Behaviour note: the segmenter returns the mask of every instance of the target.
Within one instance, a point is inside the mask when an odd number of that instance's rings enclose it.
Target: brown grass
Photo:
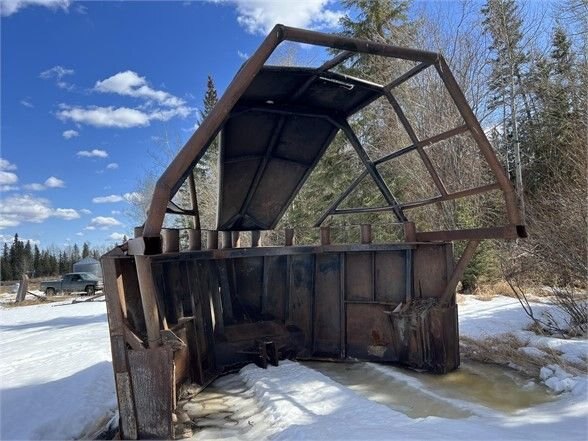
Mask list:
[[[561,356],[561,352],[547,348],[540,348],[546,354],[543,357],[533,356],[518,350],[526,344],[512,334],[508,334],[481,340],[475,340],[464,336],[460,337],[460,346],[462,357],[479,362],[497,364],[514,368],[533,378],[539,378],[540,368],[551,364],[555,364],[559,365],[568,372],[573,375],[586,374],[588,370],[587,364],[571,363],[565,360]]]
[[[22,302],[17,303],[13,301],[9,302],[4,302],[0,303],[0,306],[6,308],[10,308],[42,304],[58,302],[69,300],[76,298],[78,296],[62,295],[52,296],[47,298],[39,299],[41,298],[26,299]]]

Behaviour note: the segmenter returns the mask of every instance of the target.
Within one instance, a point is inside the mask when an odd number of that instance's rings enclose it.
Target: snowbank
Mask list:
[[[0,352],[2,381],[0,387],[0,439],[72,439],[80,436],[105,417],[114,415],[116,403],[105,302],[94,302],[71,304],[67,302],[0,309]]]
[[[540,359],[551,353],[557,353],[564,363],[572,363],[586,367],[586,362],[588,358],[588,340],[582,338],[564,339],[547,336],[541,336],[526,330],[533,322],[524,312],[518,300],[513,298],[499,296],[486,301],[478,300],[474,297],[464,297],[466,302],[459,304],[459,321],[460,335],[480,341],[490,337],[494,338],[509,334],[515,337],[525,345],[518,350],[528,355]],[[572,392],[576,395],[587,396],[588,392],[588,383],[586,375],[573,375],[566,371],[565,366],[547,364],[541,370],[541,378],[547,387],[557,393],[566,392]],[[547,303],[531,302],[534,314],[539,317],[546,312],[550,312],[556,318],[560,312],[554,306]]]
[[[564,399],[511,415],[488,414],[483,417],[475,416],[461,420],[432,417],[414,419],[362,397],[318,372],[293,362],[286,361],[277,366],[263,370],[251,365],[242,369],[239,375],[253,391],[268,422],[272,440],[355,440],[359,439],[380,440],[400,439],[405,440],[420,440],[433,438],[437,440],[473,439],[480,440],[528,440],[552,440],[557,438],[569,440],[585,440],[587,435],[586,424],[588,406],[584,401]]]

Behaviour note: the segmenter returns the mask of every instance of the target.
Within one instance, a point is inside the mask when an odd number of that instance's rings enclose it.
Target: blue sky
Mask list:
[[[243,56],[253,52],[269,28],[276,22],[330,31],[339,16],[338,6],[326,0],[272,2],[263,0],[212,2],[74,2],[64,0],[1,0],[1,95],[0,234],[2,239],[9,239],[17,232],[23,238],[40,242],[41,247],[87,241],[96,246],[108,245],[130,233],[135,222],[125,214],[140,179],[156,166],[153,157],[161,147],[160,139],[168,135],[176,148],[193,133],[208,74],[212,74],[221,93],[243,62]]]

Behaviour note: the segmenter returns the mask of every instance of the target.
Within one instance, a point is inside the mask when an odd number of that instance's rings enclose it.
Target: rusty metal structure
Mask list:
[[[442,55],[277,25],[235,76],[222,98],[158,180],[145,224],[136,230],[136,237],[102,257],[115,378],[120,414],[120,431],[122,439],[174,438],[172,416],[180,389],[187,384],[197,392],[221,374],[254,361],[263,368],[284,358],[393,362],[442,374],[459,367],[459,345],[455,289],[479,242],[484,239],[514,239],[526,236],[512,186]],[[343,132],[366,169],[315,223],[320,229],[320,243],[304,246],[294,244],[293,230],[286,230],[284,246],[259,246],[260,232],[276,225],[337,133]],[[189,248],[180,250],[179,230],[162,229],[165,213],[197,216],[197,203],[189,209],[179,207],[171,200],[187,178],[194,196],[193,169],[216,136],[220,136],[220,181],[216,231],[207,231],[206,246],[202,248],[200,229],[189,230]],[[463,125],[425,139],[418,138],[395,95],[396,87],[428,68],[436,70],[463,120]],[[405,213],[410,209],[487,192],[497,190],[502,192],[509,223],[489,228],[442,231],[418,231]],[[492,184],[455,192],[447,191],[424,148],[465,132],[470,133],[496,181]],[[380,159],[370,158],[348,120],[378,98],[386,98],[413,143]],[[419,154],[439,193],[435,198],[399,203],[378,171],[378,165],[414,150]],[[390,211],[404,227],[404,242],[373,243],[371,225],[361,225],[361,243],[331,244],[329,227],[322,226],[327,216],[376,211]],[[338,73],[331,69],[358,53],[415,61],[416,66],[384,86]],[[336,56],[318,68],[278,67],[264,64],[282,41],[298,42],[340,50]],[[372,179],[388,205],[374,208],[339,208],[339,204],[364,179]],[[467,240],[467,247],[455,264],[452,241]],[[252,234],[250,247],[238,247],[239,235]]]

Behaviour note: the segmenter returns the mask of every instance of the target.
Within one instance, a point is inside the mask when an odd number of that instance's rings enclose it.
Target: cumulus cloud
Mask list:
[[[31,191],[42,191],[48,188],[64,188],[66,183],[62,180],[51,175],[43,184],[37,183],[33,183],[24,185],[24,188]]]
[[[19,188],[18,186],[4,185],[0,185],[0,192],[6,192],[19,190]]]
[[[185,101],[167,92],[151,88],[148,84],[145,78],[140,76],[135,72],[128,70],[116,74],[104,80],[96,82],[94,90],[104,93],[114,93],[125,96],[129,96],[157,102],[162,105],[170,107],[176,107],[185,105]]]
[[[125,194],[119,195],[111,194],[113,195],[94,197],[92,200],[93,203],[116,203],[120,202],[125,201],[129,203],[136,203],[142,201],[143,198],[142,195],[136,192],[130,192]]]
[[[78,151],[75,155],[82,157],[88,157],[107,158],[109,153],[104,150],[97,149],[93,149],[91,150],[86,150]]]
[[[14,235],[4,235],[0,234],[0,243],[13,243],[14,239]],[[19,236],[19,241],[25,242],[23,243],[30,242],[32,246],[33,245],[40,245],[40,240],[35,239],[25,238]]]
[[[79,212],[83,214],[87,215],[92,213],[92,211],[88,209],[80,209]]]
[[[8,16],[13,14],[22,9],[29,6],[42,6],[47,7],[51,9],[61,9],[66,11],[71,3],[71,0],[2,0],[0,3],[0,15],[4,16]]]
[[[42,191],[46,189],[46,188],[43,184],[37,183],[32,183],[30,184],[26,184],[22,187],[24,187],[24,189],[32,191]]]
[[[297,27],[317,29],[331,29],[337,26],[342,13],[328,7],[332,0],[309,0],[287,1],[263,0],[221,0],[221,1],[235,6],[238,14],[237,21],[246,31],[252,34],[266,34],[277,23]]]
[[[67,121],[99,127],[122,128],[143,127],[148,126],[153,121],[167,121],[176,117],[184,118],[192,113],[193,109],[187,106],[184,100],[165,91],[155,89],[149,85],[146,79],[133,71],[129,70],[117,73],[103,80],[96,81],[93,90],[100,93],[108,93],[131,97],[143,100],[143,104],[137,107],[113,106],[76,106],[65,104],[60,104],[56,116],[63,121]]]
[[[112,169],[118,169],[119,167],[118,163],[109,163],[106,167],[106,169],[114,170]]]
[[[67,130],[63,132],[62,135],[65,139],[70,139],[79,136],[79,132],[75,130]]]
[[[18,169],[17,168],[17,166],[11,163],[7,160],[2,158],[0,158],[0,170],[6,170],[10,171]]]
[[[104,196],[94,197],[92,200],[93,203],[99,203],[97,204],[104,203],[115,203],[123,201],[124,199],[122,196],[118,195],[110,195],[108,196]]]
[[[117,242],[123,242],[126,236],[125,234],[121,233],[114,232],[108,236],[111,240],[113,240]]]
[[[61,188],[65,187],[65,182],[62,180],[53,176],[51,176],[45,181],[44,185],[48,188]]]
[[[95,228],[103,229],[107,229],[114,226],[119,226],[123,224],[116,219],[112,217],[99,216],[92,219],[87,229],[97,229]]]
[[[71,121],[80,124],[84,124],[102,128],[121,128],[144,127],[149,125],[152,120],[167,121],[175,117],[180,117],[184,118],[190,114],[192,110],[186,106],[182,106],[166,109],[156,109],[152,111],[148,111],[125,107],[116,107],[110,106],[106,107],[92,106],[83,107],[79,106],[70,106],[62,103],[56,117],[63,121]]]
[[[0,185],[10,185],[14,184],[18,182],[18,176],[14,173],[2,170],[0,170]]]
[[[76,210],[68,208],[52,208],[50,203],[47,199],[39,198],[29,195],[14,195],[0,200],[0,229],[8,227],[14,227],[19,225],[23,222],[41,223],[49,218],[54,217],[66,220],[76,219],[80,217]]]

